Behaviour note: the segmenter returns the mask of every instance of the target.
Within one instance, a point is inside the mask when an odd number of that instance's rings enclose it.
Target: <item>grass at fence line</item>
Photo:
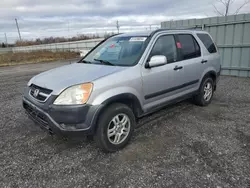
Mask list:
[[[79,53],[75,52],[68,52],[70,51],[61,52],[41,51],[36,51],[32,52],[18,52],[14,53],[10,52],[8,53],[0,54],[0,67],[3,66],[10,66],[15,65],[28,64],[44,62],[48,62],[60,60],[70,59],[79,57]]]

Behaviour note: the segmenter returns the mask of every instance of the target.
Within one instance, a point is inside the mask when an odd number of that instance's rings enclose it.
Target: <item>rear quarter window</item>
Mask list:
[[[207,34],[200,34],[202,33],[196,35],[199,37],[200,41],[201,40],[208,51],[210,53],[216,53],[217,51],[216,47],[210,36]]]

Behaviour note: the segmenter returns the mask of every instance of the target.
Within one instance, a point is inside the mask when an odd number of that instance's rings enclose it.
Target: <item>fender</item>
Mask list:
[[[199,85],[199,89],[201,86],[201,84],[205,77],[206,78],[207,76],[211,76],[213,78],[214,82],[214,91],[216,91],[217,86],[218,78],[220,74],[220,71],[218,74],[215,69],[209,68],[209,69],[204,71],[202,75],[202,80],[201,78]]]
[[[142,117],[142,116],[144,113],[142,109],[142,107],[139,100],[134,94],[130,93],[122,93],[117,95],[116,95],[109,98],[105,100],[100,104],[99,103],[99,108],[94,117],[92,121],[93,129],[94,133],[96,131],[98,118],[100,115],[101,114],[102,114],[106,107],[113,103],[122,103],[128,105],[132,105],[130,106],[134,113],[137,118]]]
[[[100,105],[102,106],[102,110],[103,109],[113,103],[122,103],[128,105],[133,111],[136,117],[140,117],[144,112],[142,108],[141,102],[139,101],[138,97],[131,93],[120,93],[122,94],[118,94],[104,100]],[[99,113],[101,113],[100,111]]]
[[[206,76],[210,75],[214,78],[212,79],[215,79],[215,83],[216,83],[217,77],[218,73],[217,75],[216,69],[215,69],[211,67],[210,67],[206,69],[205,69],[202,74],[201,78],[202,78],[200,81],[199,86],[201,84],[203,80]]]
[[[91,104],[94,105],[99,105],[105,103],[103,102],[115,96],[122,94],[130,94],[135,96],[139,102],[142,107],[142,101],[140,99],[140,95],[138,91],[135,88],[131,87],[123,86],[121,87],[116,87],[108,90],[104,92],[97,95],[98,96],[93,96],[93,98]]]

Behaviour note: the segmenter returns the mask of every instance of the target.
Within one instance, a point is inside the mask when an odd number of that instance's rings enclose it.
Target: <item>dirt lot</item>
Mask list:
[[[142,119],[129,146],[119,152],[111,154],[104,154],[96,148],[93,141],[88,141],[84,138],[80,140],[64,140],[56,136],[51,136],[42,130],[26,117],[21,105],[22,92],[25,85],[32,76],[47,69],[61,65],[60,63],[51,63],[0,68],[0,84],[1,88],[0,97],[0,115],[1,119],[0,126],[0,187],[124,187],[218,187],[250,187],[250,79],[244,78],[222,77],[211,105],[204,108],[198,107],[186,101],[160,111]]]

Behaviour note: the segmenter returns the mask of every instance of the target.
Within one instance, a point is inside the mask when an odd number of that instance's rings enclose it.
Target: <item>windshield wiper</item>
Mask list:
[[[115,66],[115,65],[106,60],[96,59],[93,60],[98,61],[102,63],[103,64],[114,66]]]
[[[81,63],[92,64],[92,62],[84,60],[82,60],[78,63]]]

